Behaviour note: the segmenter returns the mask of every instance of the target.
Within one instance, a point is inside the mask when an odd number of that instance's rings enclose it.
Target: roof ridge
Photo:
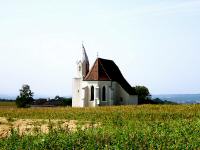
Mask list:
[[[109,79],[110,81],[111,79],[107,73],[100,60],[100,64],[104,72]],[[99,68],[98,67],[98,69],[99,69]]]

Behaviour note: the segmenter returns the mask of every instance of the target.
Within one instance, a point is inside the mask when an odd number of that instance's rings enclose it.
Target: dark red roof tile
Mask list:
[[[92,68],[84,79],[86,81],[115,81],[119,83],[130,95],[134,95],[134,91],[132,87],[130,85],[125,79],[119,69],[117,65],[111,60],[101,59],[103,58],[97,58]]]

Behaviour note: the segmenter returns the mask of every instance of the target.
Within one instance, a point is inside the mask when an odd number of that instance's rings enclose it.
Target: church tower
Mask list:
[[[82,63],[81,61],[82,65],[82,76],[83,78],[86,77],[86,76],[89,71],[89,61],[85,48],[83,44],[82,45]]]

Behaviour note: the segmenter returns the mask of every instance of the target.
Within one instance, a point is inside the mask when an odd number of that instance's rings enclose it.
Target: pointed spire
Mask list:
[[[82,50],[83,54],[82,59],[82,76],[85,77],[86,77],[86,76],[89,71],[89,60],[84,46],[82,42]]]
[[[82,53],[83,51],[82,59],[83,63],[84,61],[89,62],[87,54],[84,46],[82,42]]]

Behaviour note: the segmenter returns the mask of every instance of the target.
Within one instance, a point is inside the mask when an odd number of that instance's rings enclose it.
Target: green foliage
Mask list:
[[[158,104],[177,104],[177,103],[165,100],[162,100],[158,98],[156,98],[152,100],[154,101],[154,102]]]
[[[136,86],[135,89],[137,95],[144,99],[148,96],[150,95],[150,93],[147,87],[143,86]]]
[[[33,92],[31,92],[30,87],[29,85],[23,85],[21,90],[20,88],[20,94],[18,97],[17,95],[16,102],[17,107],[24,107],[22,108],[27,107],[33,102]]]
[[[146,100],[148,100],[148,96],[150,96],[150,93],[147,87],[143,86],[135,86],[137,87],[133,87],[135,91],[136,95],[138,95],[138,97],[139,101]]]
[[[71,106],[72,104],[72,98],[68,98],[57,96],[56,95],[54,99],[56,99],[54,100],[58,102],[57,105],[60,106]]]
[[[33,136],[29,135],[19,136],[16,131],[12,131],[11,137],[0,139],[0,149],[36,149],[40,150],[55,149],[125,149],[200,149],[200,131],[199,133],[200,126],[200,105],[141,105],[139,106],[126,106],[110,107],[88,108],[72,108],[68,107],[52,108],[22,109],[12,108],[14,109],[3,108],[3,111],[0,111],[0,116],[5,117],[9,116],[14,118],[53,119],[63,119],[85,121],[92,121],[95,123],[100,123],[100,126],[96,128],[91,128],[84,130],[79,129],[75,132],[71,132],[60,129],[54,129],[51,120],[49,125],[51,126],[50,131],[47,135],[42,133]]]
[[[72,106],[72,98],[64,98],[63,101],[63,106]]]
[[[137,87],[133,87],[133,89],[136,95],[138,95],[138,103],[141,104],[178,104],[170,101],[162,100],[158,98],[154,99],[152,99],[148,88],[144,86],[135,86]]]

